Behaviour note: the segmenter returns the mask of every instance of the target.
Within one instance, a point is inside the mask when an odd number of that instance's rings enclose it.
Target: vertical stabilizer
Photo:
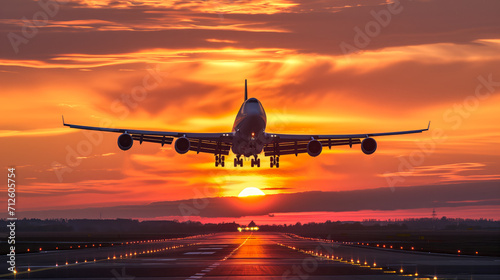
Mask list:
[[[245,79],[245,95],[244,100],[245,102],[248,98],[247,87],[247,79]]]

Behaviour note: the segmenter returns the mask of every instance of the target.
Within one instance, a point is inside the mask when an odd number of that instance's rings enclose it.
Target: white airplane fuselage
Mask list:
[[[236,117],[232,131],[234,135],[232,149],[233,153],[237,155],[242,155],[246,157],[255,156],[261,153],[265,144],[267,142],[265,130],[267,121],[266,115],[262,104],[255,98],[248,98],[242,105]]]

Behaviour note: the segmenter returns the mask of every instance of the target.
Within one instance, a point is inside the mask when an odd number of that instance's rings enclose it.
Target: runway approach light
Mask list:
[[[259,227],[249,227],[241,228],[243,227],[239,227],[236,229],[240,232],[245,231],[258,231],[259,229]]]

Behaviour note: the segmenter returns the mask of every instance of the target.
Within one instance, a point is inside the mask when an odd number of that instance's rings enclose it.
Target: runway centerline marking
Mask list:
[[[215,268],[220,265],[220,261],[219,261],[212,264],[208,267],[201,271],[201,273],[197,273],[194,275],[188,278],[186,278],[186,280],[199,279],[204,278],[202,277],[206,275],[206,272],[210,272],[213,268]],[[244,245],[253,234],[252,232],[240,245],[233,250],[225,257],[221,260],[221,261],[225,261],[226,260],[230,257],[239,249]],[[187,254],[192,255],[195,254],[200,254],[209,253],[207,252],[188,252],[183,254]],[[213,250],[215,248],[201,248],[197,250],[204,249],[211,249]],[[210,252],[211,254],[216,253],[214,252]]]
[[[183,254],[185,255],[210,255],[215,253],[215,251],[211,251],[213,252],[187,252]]]

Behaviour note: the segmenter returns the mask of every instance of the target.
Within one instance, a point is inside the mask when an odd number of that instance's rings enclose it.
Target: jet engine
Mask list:
[[[364,153],[368,155],[372,154],[376,151],[377,147],[377,142],[372,138],[365,138],[361,143],[361,148],[363,152]]]
[[[311,140],[307,145],[307,152],[310,156],[315,157],[319,155],[322,151],[322,144],[317,140]]]
[[[133,139],[131,135],[127,133],[122,133],[118,138],[118,145],[120,149],[125,151],[130,149],[132,147],[133,143]]]
[[[175,143],[175,148],[176,152],[180,154],[184,154],[188,152],[190,148],[190,141],[185,137],[181,137],[177,139]]]

